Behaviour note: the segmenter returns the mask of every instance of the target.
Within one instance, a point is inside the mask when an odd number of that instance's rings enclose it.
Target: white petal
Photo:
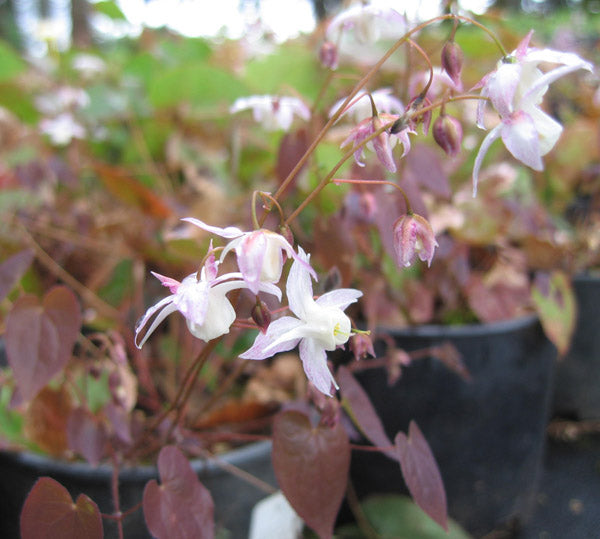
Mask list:
[[[498,138],[500,137],[501,124],[492,129],[484,139],[481,145],[475,160],[473,172],[473,197],[477,196],[477,189],[478,177],[479,173],[484,157],[492,143]]]
[[[363,294],[361,291],[354,289],[337,289],[326,293],[319,297],[316,301],[317,304],[322,307],[335,307],[344,310],[351,304],[357,301]]]
[[[501,123],[501,133],[502,139],[506,147],[513,156],[520,161],[535,170],[539,171],[543,170],[543,163],[541,157],[538,133],[532,118],[527,113],[521,112],[514,119]]]
[[[494,107],[502,117],[510,115],[513,111],[513,99],[521,77],[521,66],[518,64],[502,64],[488,81],[487,90],[491,101]]]
[[[591,70],[591,64],[581,61],[580,63],[567,65],[557,68],[546,73],[536,81],[536,82],[523,96],[522,102],[526,103],[532,100],[532,96],[535,96],[540,89],[549,85],[556,80],[578,69],[587,69]]]
[[[287,335],[303,323],[301,321],[293,317],[286,316],[272,322],[269,326],[265,334],[261,333],[258,334],[252,347],[238,357],[245,359],[253,359],[258,360],[265,359],[283,351],[287,351],[293,349],[298,343],[301,338],[282,339],[282,336]]]
[[[325,350],[317,345],[313,340],[305,339],[300,344],[299,350],[304,369],[308,379],[314,384],[317,389],[328,396],[332,396],[331,391],[332,383],[336,389],[339,389],[331,373],[327,364],[327,356]]]
[[[235,238],[240,236],[245,233],[236,227],[230,227],[222,228],[214,226],[209,225],[198,219],[194,218],[184,218],[181,220],[192,224],[207,231],[226,238]]]
[[[307,312],[314,304],[312,283],[310,273],[302,262],[309,263],[309,257],[299,246],[298,251],[298,259],[294,260],[287,279],[286,288],[289,306],[293,313],[302,320],[306,320]]]
[[[527,110],[533,121],[539,136],[540,155],[545,155],[552,149],[558,140],[563,130],[562,125],[537,107],[533,107]]]
[[[159,324],[170,314],[177,310],[176,306],[172,303],[173,299],[173,295],[167,297],[148,309],[136,326],[135,333],[135,345],[140,349]],[[139,343],[137,342],[138,336],[144,327],[157,311],[160,311],[145,334],[143,338]]]

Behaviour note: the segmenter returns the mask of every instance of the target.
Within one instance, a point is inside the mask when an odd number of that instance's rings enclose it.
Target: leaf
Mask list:
[[[532,290],[532,298],[544,330],[547,336],[557,348],[560,356],[564,356],[568,350],[575,327],[576,319],[576,300],[572,286],[566,275],[560,271],[555,271],[550,274],[537,273]]]
[[[295,131],[287,133],[283,136],[279,147],[275,171],[276,176],[280,184],[284,181],[303,156],[309,145],[308,134],[306,128],[301,128]],[[294,177],[289,186],[283,193],[289,194],[289,192],[295,185],[299,175],[306,167],[306,162]]]
[[[22,277],[33,261],[34,254],[31,249],[25,249],[3,261],[0,265],[0,302],[4,299]]]
[[[321,426],[313,427],[305,414],[297,411],[288,411],[277,414],[273,426],[273,441],[272,460],[277,481],[287,499],[297,513],[321,538],[332,537],[335,520],[345,492],[350,462],[350,447],[347,435],[339,421],[334,427]]]
[[[93,10],[110,18],[114,20],[120,20],[125,21],[126,17],[118,6],[114,1],[106,0],[102,0],[92,4]]]
[[[8,363],[13,371],[17,385],[24,400],[29,401],[57,374],[62,370],[71,357],[73,346],[79,334],[81,326],[81,312],[77,299],[71,290],[65,286],[56,286],[44,296],[42,303],[33,295],[25,295],[17,300],[7,318],[5,338]]]
[[[167,446],[162,449],[158,458],[158,469],[160,476],[161,486],[154,480],[149,481],[146,485],[143,496],[143,507],[146,523],[150,532],[159,539],[182,539],[187,538],[210,539],[214,538],[214,505],[210,492],[201,484],[188,461],[181,451],[174,446]]]
[[[84,494],[80,494],[74,504],[68,490],[55,480],[48,477],[38,479],[26,499],[20,517],[21,539],[52,539],[56,538],[67,539],[100,539],[104,536],[101,515],[96,503]]]
[[[376,446],[383,448],[391,448],[393,444],[389,439],[384,429],[380,419],[367,394],[357,381],[347,367],[341,366],[336,373],[336,378],[340,387],[342,398],[342,403],[345,409],[353,421],[363,434]],[[391,449],[383,452],[392,459],[398,460],[397,452]]]
[[[67,448],[67,419],[72,409],[71,398],[64,384],[57,389],[45,387],[38,393],[28,406],[24,419],[25,419],[24,431],[29,440],[35,443],[45,452],[54,456],[62,456]]]
[[[69,449],[81,455],[93,466],[97,466],[104,455],[107,437],[104,425],[97,420],[93,415],[84,408],[80,407],[72,411],[68,418],[67,427],[67,439]]]
[[[446,531],[448,530],[447,504],[445,491],[440,472],[432,452],[424,436],[415,422],[411,421],[409,425],[409,432],[408,437],[402,431],[396,435],[395,443],[399,457],[402,473],[408,489],[416,504]]]

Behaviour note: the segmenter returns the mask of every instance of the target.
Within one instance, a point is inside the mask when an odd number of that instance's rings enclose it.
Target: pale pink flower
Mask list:
[[[69,144],[73,138],[85,139],[86,135],[86,130],[74,117],[70,112],[65,112],[53,118],[45,118],[40,121],[39,127],[41,132],[49,136],[52,143],[56,145],[61,146]]]
[[[236,113],[245,110],[252,110],[254,120],[259,123],[266,129],[271,131],[280,130],[288,131],[292,124],[294,116],[298,116],[306,121],[310,118],[310,110],[301,100],[295,97],[281,97],[266,95],[260,96],[251,96],[237,99],[230,108],[230,113]]]
[[[394,236],[394,247],[396,254],[396,262],[399,267],[409,267],[417,256],[423,261],[427,261],[429,267],[434,255],[435,248],[438,244],[431,226],[427,220],[421,216],[413,213],[401,216],[395,223],[393,228]]]
[[[575,54],[545,49],[529,48],[532,32],[530,32],[511,55],[499,63],[497,69],[485,76],[476,87],[482,87],[481,95],[488,98],[500,117],[500,123],[490,131],[483,141],[475,161],[473,175],[473,194],[476,195],[478,175],[485,155],[491,145],[497,138],[501,138],[509,152],[518,160],[533,169],[539,171],[543,170],[542,156],[549,152],[555,145],[562,131],[562,126],[539,107],[550,84],[559,78],[578,69],[592,70],[593,65]],[[485,129],[482,121],[487,100],[481,100],[478,106],[477,125]],[[541,63],[561,64],[557,67],[545,73],[538,68]]]
[[[241,355],[241,358],[258,360],[265,359],[283,351],[288,351],[299,345],[299,354],[308,379],[324,394],[331,395],[332,384],[337,388],[335,381],[327,365],[327,351],[332,351],[346,343],[352,334],[351,321],[343,311],[362,296],[362,292],[354,289],[335,289],[314,300],[310,272],[305,268],[309,267],[309,256],[299,247],[298,259],[292,264],[286,286],[289,308],[295,316],[284,316],[270,323],[265,334],[259,333],[252,347]]]
[[[200,279],[197,273],[191,274],[180,282],[153,272],[154,276],[171,291],[171,295],[163,299],[148,309],[136,327],[135,336],[135,345],[140,348],[163,320],[171,313],[178,311],[185,317],[188,328],[193,335],[201,340],[208,341],[228,333],[236,317],[235,310],[226,296],[228,292],[237,289],[247,288],[247,284],[241,277],[241,273],[228,273],[217,277],[218,264],[211,255],[200,273]],[[258,289],[281,299],[281,291],[274,285],[266,283],[259,283]],[[140,335],[152,319],[152,322],[140,341]]]
[[[261,229],[248,232],[244,232],[236,227],[230,227],[222,228],[209,225],[198,219],[191,218],[182,219],[209,232],[231,240],[225,247],[221,254],[220,261],[233,249],[236,254],[239,269],[248,289],[257,295],[261,283],[277,283],[280,279],[284,262],[283,253],[297,260],[297,255],[288,241],[281,235],[266,229]],[[316,279],[316,272],[308,265],[308,270]]]
[[[366,166],[363,161],[364,149],[365,146],[376,153],[378,160],[391,172],[396,172],[397,168],[393,158],[392,151],[393,147],[399,142],[402,144],[403,148],[402,158],[410,151],[411,144],[408,135],[410,133],[414,133],[408,126],[397,133],[391,135],[387,130],[382,132],[376,137],[362,146],[358,147],[363,141],[369,137],[384,125],[392,123],[399,118],[399,116],[386,114],[380,114],[379,116],[371,117],[364,120],[352,129],[349,136],[340,146],[343,148],[351,143],[356,150],[354,156],[356,163],[360,166]]]

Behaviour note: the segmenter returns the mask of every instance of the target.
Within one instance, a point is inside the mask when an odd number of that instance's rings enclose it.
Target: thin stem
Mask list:
[[[408,39],[407,42],[418,51],[428,64],[429,70],[429,79],[426,85],[420,94],[424,97],[427,93],[433,81],[433,67],[431,62],[428,56],[422,48],[415,42],[411,39]]]

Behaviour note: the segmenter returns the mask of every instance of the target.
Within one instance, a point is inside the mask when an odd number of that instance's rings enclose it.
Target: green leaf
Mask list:
[[[367,519],[376,532],[380,539],[404,538],[417,539],[469,539],[470,537],[458,524],[449,519],[448,524],[449,531],[446,532],[417,507],[408,497],[397,495],[371,496],[363,502],[362,508]],[[336,536],[351,539],[364,537],[357,525],[349,525],[336,530]]]
[[[162,72],[156,73],[148,88],[148,93],[151,104],[157,107],[168,107],[184,102],[199,105],[229,104],[237,98],[247,93],[245,85],[232,74],[222,69],[208,65],[188,64]]]
[[[99,290],[99,295],[107,302],[112,305],[117,306],[121,304],[133,289],[133,279],[132,275],[133,267],[133,262],[129,259],[124,259],[117,264],[110,280],[106,285]]]
[[[29,124],[33,124],[37,122],[39,118],[39,114],[32,102],[31,94],[14,84],[7,81],[2,81],[2,74],[4,67],[2,64],[1,51],[0,53],[0,105],[6,108],[24,122]]]
[[[0,389],[0,438],[16,443],[22,442],[23,437],[23,417],[18,413],[10,409],[10,402],[12,393],[9,387],[5,386]]]
[[[0,81],[4,82],[11,79],[20,73],[25,69],[25,64],[16,51],[9,46],[6,42],[0,40]]]
[[[98,13],[102,14],[114,20],[127,20],[124,14],[115,2],[110,0],[103,0],[92,5],[93,9]]]

